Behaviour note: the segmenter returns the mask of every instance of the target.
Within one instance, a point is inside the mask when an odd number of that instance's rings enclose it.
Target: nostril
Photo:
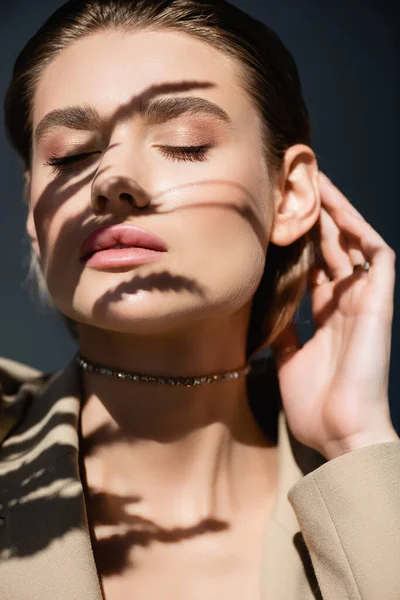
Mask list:
[[[132,197],[129,193],[121,193],[120,195],[120,199],[123,200],[127,200],[128,202],[132,202],[133,198]]]
[[[105,207],[107,202],[107,198],[106,197],[101,195],[97,195],[96,200],[92,202],[94,212],[99,214],[103,213]]]

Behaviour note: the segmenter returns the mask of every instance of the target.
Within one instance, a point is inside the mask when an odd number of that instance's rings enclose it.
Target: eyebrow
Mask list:
[[[210,115],[228,124],[232,124],[231,118],[220,106],[204,98],[187,96],[189,97],[166,97],[146,102],[141,102],[135,111],[151,125],[157,125],[185,114],[195,115],[202,114]],[[36,128],[34,136],[37,146],[49,132],[59,127],[66,127],[74,130],[87,131],[93,131],[99,128],[103,122],[101,116],[93,106],[86,105],[82,106],[69,106],[65,108],[52,110],[42,118]]]

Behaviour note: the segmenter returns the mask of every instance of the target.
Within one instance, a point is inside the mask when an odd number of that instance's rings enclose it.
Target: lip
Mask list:
[[[168,248],[164,241],[153,233],[136,225],[126,224],[118,224],[116,225],[99,227],[88,235],[81,247],[80,258],[82,262],[87,262],[96,253],[101,251],[108,250],[115,253],[132,252],[134,248],[145,249],[156,252],[165,252]],[[125,245],[131,247],[118,250],[117,249],[111,250],[115,245]]]
[[[143,248],[141,247],[131,247],[133,248],[111,249],[98,251],[85,260],[85,266],[97,269],[121,268],[130,267],[147,263],[152,262],[162,256],[161,252]]]

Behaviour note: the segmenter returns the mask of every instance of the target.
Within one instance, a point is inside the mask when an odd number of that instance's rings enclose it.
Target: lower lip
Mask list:
[[[88,259],[82,259],[82,262],[87,266],[98,268],[123,267],[135,266],[156,260],[163,254],[163,252],[137,247],[131,247],[133,248],[110,249],[99,251],[94,254]]]

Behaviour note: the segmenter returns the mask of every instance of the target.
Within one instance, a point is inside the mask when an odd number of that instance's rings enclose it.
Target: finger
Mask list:
[[[369,277],[370,282],[384,295],[387,294],[386,300],[390,300],[393,293],[395,281],[395,254],[392,249],[365,219],[360,219],[350,211],[343,209],[334,208],[332,211],[333,217],[339,228],[343,230],[347,235],[352,236],[365,256],[365,260],[371,263],[371,267],[369,271],[364,273]]]
[[[322,171],[319,171],[319,177],[321,201],[323,205],[328,209],[330,207],[341,207],[348,210],[361,219],[365,220],[361,214],[347,198],[333,183]]]
[[[356,209],[344,195],[322,171],[319,171],[321,198],[324,204],[325,208],[329,213],[329,207],[342,207],[348,210],[361,219],[365,221],[364,217]],[[351,265],[361,264],[365,261],[365,257],[359,246],[355,240],[347,239],[347,250],[350,260]]]
[[[364,218],[324,173],[319,170],[319,176],[323,192],[321,189],[321,196],[325,209],[337,224],[339,224],[337,216],[342,214],[338,209],[342,208],[368,226],[369,232],[373,235],[374,243],[386,248],[393,253],[392,249],[388,246],[381,236],[368,224]],[[353,239],[347,240],[348,249],[351,259],[352,265],[364,262],[367,258],[366,254],[369,250],[365,246],[361,248],[360,240],[357,240],[357,236],[353,234]],[[350,230],[347,232],[352,235]],[[372,248],[369,252],[373,252]]]
[[[353,271],[354,265],[358,264],[362,264],[366,261],[366,257],[362,251],[358,242],[352,237],[347,237],[347,242],[348,252]]]
[[[352,273],[353,268],[349,254],[347,242],[345,236],[333,219],[323,207],[321,211],[320,245],[323,257],[327,267],[327,275],[333,278],[341,278],[346,277]]]
[[[331,279],[326,269],[320,268],[316,268],[310,270],[308,274],[308,287],[312,290],[313,288],[318,287],[326,283],[331,283]]]

